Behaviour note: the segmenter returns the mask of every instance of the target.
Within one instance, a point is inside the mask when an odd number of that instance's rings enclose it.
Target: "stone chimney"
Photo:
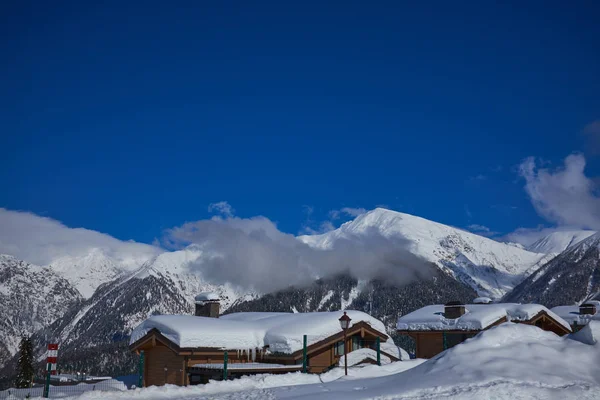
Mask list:
[[[214,293],[210,292],[203,292],[195,297],[195,316],[218,318],[220,311],[220,300],[218,295]]]
[[[458,301],[451,301],[445,304],[444,317],[448,319],[455,319],[460,317],[465,314],[465,307],[463,303]]]
[[[596,313],[596,305],[591,303],[585,303],[580,305],[580,309],[579,314],[582,315],[595,315]]]

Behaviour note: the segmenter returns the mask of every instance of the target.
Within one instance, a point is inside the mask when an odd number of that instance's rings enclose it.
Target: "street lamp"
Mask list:
[[[343,315],[339,320],[340,324],[342,331],[343,329],[344,336],[343,345],[344,351],[345,371],[345,375],[348,375],[347,354],[347,348],[346,350],[347,344],[346,345],[347,337],[347,329],[349,328],[351,319],[348,315],[347,315],[345,311]]]

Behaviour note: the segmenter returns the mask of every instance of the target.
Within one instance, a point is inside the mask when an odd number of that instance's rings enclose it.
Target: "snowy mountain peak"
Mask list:
[[[514,286],[527,275],[549,259],[545,254],[538,254],[513,246],[502,243],[453,227],[411,215],[381,208],[377,208],[364,214],[332,231],[324,234],[298,237],[302,241],[315,248],[332,249],[338,240],[360,241],[378,234],[385,238],[404,240],[411,253],[435,264],[445,271],[451,271],[456,278],[472,287],[481,295],[496,298],[500,297]]]
[[[587,238],[595,234],[595,231],[583,230],[576,230],[572,231],[562,231],[554,232],[538,240],[526,248],[527,250],[532,252],[549,254],[550,253],[560,253],[576,245]]]

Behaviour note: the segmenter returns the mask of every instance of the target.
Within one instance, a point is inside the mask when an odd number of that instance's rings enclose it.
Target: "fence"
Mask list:
[[[111,379],[99,380],[89,380],[83,381],[71,380],[67,378],[62,380],[53,380],[48,387],[47,398],[60,398],[76,396],[89,391],[106,391],[111,392],[128,390],[128,384],[122,380]],[[38,397],[44,397],[45,384],[38,381],[30,388],[13,388],[0,391],[0,400],[5,400],[24,399]],[[129,386],[130,389],[136,386]],[[138,379],[136,374],[135,379]]]

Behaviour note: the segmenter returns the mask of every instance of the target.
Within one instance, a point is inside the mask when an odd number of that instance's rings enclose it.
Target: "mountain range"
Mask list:
[[[127,338],[134,327],[151,314],[193,313],[193,297],[200,292],[209,291],[219,293],[222,312],[247,311],[327,311],[351,308],[366,311],[379,318],[392,330],[397,317],[425,305],[453,300],[468,301],[477,296],[514,301],[534,301],[549,305],[573,303],[582,301],[600,291],[598,276],[598,235],[588,231],[556,232],[525,248],[504,243],[408,214],[378,208],[362,215],[325,234],[296,237],[300,244],[318,252],[333,252],[343,244],[352,248],[373,248],[384,254],[385,269],[371,263],[367,265],[377,270],[362,276],[363,259],[350,260],[347,269],[324,277],[316,271],[309,284],[291,285],[274,292],[263,293],[228,283],[217,283],[203,275],[203,264],[212,250],[209,243],[192,245],[180,250],[160,254],[149,259],[122,264],[97,248],[82,256],[63,257],[46,266],[36,266],[8,255],[0,256],[0,312],[8,317],[0,321],[0,365],[5,364],[0,376],[10,377],[20,334],[33,335],[39,359],[43,360],[43,350],[49,341],[58,341],[61,347],[59,358],[63,368],[105,374],[121,374],[135,370],[135,357],[127,351]],[[396,272],[406,270],[410,263],[412,273],[408,278],[402,273],[403,280],[391,279]],[[412,343],[402,342],[409,350]]]

